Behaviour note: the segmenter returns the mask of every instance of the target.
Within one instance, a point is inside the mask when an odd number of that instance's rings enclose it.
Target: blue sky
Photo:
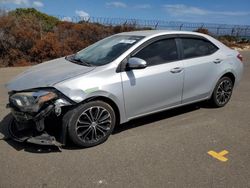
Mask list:
[[[78,16],[82,17],[86,16],[99,17],[132,18],[174,21],[197,22],[231,24],[243,24],[250,25],[250,0],[239,0],[235,1],[225,0],[221,0],[217,1],[213,0],[190,0],[186,1],[182,0],[125,0],[121,1],[117,0],[69,0],[65,1],[61,0],[0,0],[0,7],[8,9],[13,9],[19,7],[34,7],[43,12],[53,15],[58,15],[65,20],[69,20],[73,17]]]

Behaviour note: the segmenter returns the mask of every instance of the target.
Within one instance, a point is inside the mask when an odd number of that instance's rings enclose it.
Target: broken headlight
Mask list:
[[[20,110],[24,112],[38,112],[44,103],[45,103],[52,100],[57,98],[57,94],[53,92],[49,91],[36,91],[32,92],[22,92],[14,94],[10,96],[10,103],[16,107]]]

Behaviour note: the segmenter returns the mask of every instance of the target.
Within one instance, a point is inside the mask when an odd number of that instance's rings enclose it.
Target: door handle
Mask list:
[[[218,64],[222,62],[222,60],[221,59],[217,59],[213,61],[213,63]]]
[[[176,67],[172,69],[169,71],[172,73],[178,73],[182,72],[183,68],[179,67]]]

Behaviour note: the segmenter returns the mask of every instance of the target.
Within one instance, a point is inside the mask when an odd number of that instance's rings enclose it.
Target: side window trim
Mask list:
[[[175,39],[177,47],[178,54],[179,60],[182,60],[184,56],[183,53],[183,49],[182,42],[180,38],[181,37],[176,37]]]
[[[169,63],[174,62],[181,60],[181,56],[180,53],[181,53],[180,49],[178,45],[177,39],[177,35],[169,35],[165,36],[161,36],[156,38],[154,38],[146,42],[133,51],[127,58],[132,57],[133,57],[142,50],[148,46],[156,42],[169,39],[174,39],[175,44],[176,46],[177,54],[178,58],[175,60],[169,61],[165,63],[163,63],[157,64],[157,65]],[[152,66],[157,66],[155,65],[149,65],[149,67]]]
[[[132,57],[137,53],[146,47],[155,42],[162,40],[175,38],[179,35],[173,34],[169,35],[163,35],[156,37],[155,37],[151,39],[150,39],[138,47],[133,51],[130,53],[129,57]]]

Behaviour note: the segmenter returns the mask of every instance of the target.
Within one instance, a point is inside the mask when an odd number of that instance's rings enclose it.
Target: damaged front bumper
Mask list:
[[[39,109],[35,112],[31,110],[30,111],[22,110],[11,98],[12,94],[10,94],[10,99],[7,108],[10,108],[12,113],[13,117],[8,127],[9,133],[12,139],[19,142],[26,142],[41,145],[49,145],[60,146],[65,145],[66,142],[67,128],[61,125],[61,117],[63,114],[62,107],[71,106],[72,103],[59,95],[57,95],[58,97],[48,101],[44,102]]]

